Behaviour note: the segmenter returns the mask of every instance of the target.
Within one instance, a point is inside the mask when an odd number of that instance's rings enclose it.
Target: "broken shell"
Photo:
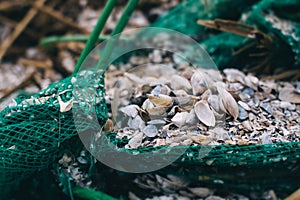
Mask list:
[[[165,95],[169,95],[171,91],[171,90],[167,85],[163,85],[159,84],[160,85],[156,85],[155,88],[151,91],[151,95],[152,94],[156,96],[161,94]]]
[[[207,101],[203,100],[197,102],[194,107],[195,113],[198,118],[201,122],[207,126],[215,126],[215,117],[213,111],[210,109],[208,104]]]
[[[63,102],[60,96],[56,97],[58,98],[59,108],[60,106],[60,112],[66,112],[72,109],[73,103],[73,98],[70,100],[66,102]]]
[[[120,108],[120,111],[127,115],[128,116],[134,118],[138,115],[138,110],[140,109],[139,106],[135,105],[128,105],[128,106]]]
[[[166,112],[166,108],[164,107],[152,107],[154,108],[150,108],[146,109],[146,110],[150,117],[158,116],[162,117],[166,115],[167,114]]]
[[[172,89],[177,90],[182,89],[186,91],[190,90],[192,88],[191,85],[188,80],[181,76],[177,75],[173,75],[171,78],[171,80],[170,84]]]
[[[248,104],[245,103],[241,101],[238,101],[238,103],[241,107],[247,111],[250,111],[251,109]]]
[[[136,132],[136,134],[129,140],[128,144],[130,147],[130,148],[134,149],[138,148],[141,144],[143,139],[143,133],[141,132]]]
[[[133,129],[135,130],[139,129],[143,129],[145,127],[145,123],[139,115],[138,115],[134,118],[130,118],[128,121],[128,126]]]
[[[192,97],[190,96],[184,96],[182,97],[176,97],[174,98],[174,102],[178,103],[178,105],[183,105],[187,104],[191,101]]]
[[[158,119],[153,120],[149,121],[148,120],[147,124],[152,125],[165,125],[166,123],[166,121]]]
[[[300,95],[295,89],[287,87],[283,88],[279,91],[279,99],[283,101],[286,101],[292,103],[300,103]]]
[[[207,101],[210,95],[212,95],[212,93],[210,89],[207,89],[201,96],[202,99]]]
[[[153,108],[154,106],[154,104],[148,99],[147,99],[143,102],[142,109],[146,110],[150,108]]]
[[[185,124],[186,120],[187,117],[189,113],[187,112],[183,112],[179,113],[180,112],[176,113],[176,115],[171,119],[172,123],[176,125],[176,126],[180,128],[181,127]]]
[[[188,133],[188,137],[196,143],[199,144],[208,144],[210,141],[209,137],[201,134]]]
[[[148,125],[141,131],[147,136],[150,137],[155,137],[157,135],[158,131],[155,125],[150,125],[152,124]]]
[[[229,82],[239,82],[245,85],[245,74],[242,72],[236,69],[224,69],[223,72],[225,73],[226,77]]]
[[[186,117],[186,123],[189,125],[196,125],[198,121],[198,117],[197,119],[194,109],[192,109],[188,114]]]
[[[151,94],[149,95],[148,96],[149,99],[155,106],[160,107],[166,107],[170,105],[170,103],[171,105],[173,101],[171,97],[167,95],[159,94],[161,95],[155,95]]]
[[[212,193],[212,191],[211,191],[207,188],[202,187],[198,187],[196,188],[188,188],[192,193],[201,198],[205,198],[206,197]]]
[[[250,132],[253,131],[252,125],[251,125],[250,121],[246,120],[247,121],[243,121],[242,124],[245,129]]]

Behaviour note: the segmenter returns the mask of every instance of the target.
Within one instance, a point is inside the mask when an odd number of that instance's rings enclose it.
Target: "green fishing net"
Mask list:
[[[82,115],[89,113],[91,108],[75,101],[72,92],[74,80],[70,77],[51,85],[33,96],[25,98],[19,97],[10,105],[0,112],[0,184],[1,192],[0,197],[6,197],[8,193],[15,189],[20,181],[34,172],[46,169],[52,164],[57,157],[59,150],[63,148],[64,143],[77,134],[72,111],[70,107],[82,109]],[[251,0],[241,1],[217,0],[209,1],[189,0],[182,3],[152,25],[172,29],[197,37],[219,67],[237,66],[237,67],[246,65],[253,60],[244,60],[243,56],[237,57],[232,54],[235,50],[248,43],[248,39],[228,33],[217,33],[213,31],[208,31],[195,23],[199,19],[209,19],[222,18],[234,20],[242,19],[272,36],[276,45],[272,53],[274,60],[275,65],[299,66],[300,60],[300,36],[299,13],[300,5],[299,1],[293,0],[286,1],[280,0]],[[196,181],[202,181],[209,184],[248,189],[279,188],[293,190],[300,186],[298,181],[300,176],[299,162],[300,143],[281,143],[279,144],[236,146],[230,145],[222,145],[216,146],[203,157],[199,157],[199,146],[192,146],[170,167],[162,169],[175,174],[181,174]],[[104,82],[103,77],[96,81],[98,84],[93,89],[96,101],[96,114],[101,126],[107,120],[107,110],[104,98]],[[81,131],[97,127],[91,127],[85,120],[78,122]],[[116,146],[122,146],[122,141],[116,140],[113,134],[109,137]],[[133,150],[137,153],[156,151],[152,148]],[[95,77],[91,75],[85,79],[95,81]],[[271,170],[275,176],[269,176]],[[180,149],[186,147],[171,147]],[[119,151],[126,151],[123,147]],[[280,28],[283,23],[285,28]]]
[[[176,30],[182,33],[190,35],[199,40],[201,45],[205,48],[220,69],[232,66],[240,68],[245,68],[258,65],[262,63],[269,62],[269,68],[283,67],[286,69],[299,66],[300,50],[300,26],[299,17],[300,2],[296,0],[263,0],[259,1],[251,0],[243,1],[233,0],[235,1],[221,0],[205,1],[189,0],[182,3],[155,22],[152,26],[168,28]],[[272,38],[272,45],[265,48],[266,52],[258,48],[249,48],[248,50],[238,54],[236,52],[244,47],[251,45],[255,40],[249,39],[230,33],[219,33],[213,30],[209,30],[197,24],[197,20],[213,20],[217,18],[238,21],[255,27]],[[258,57],[248,56],[257,53],[264,53],[264,56]],[[273,70],[268,68],[267,72]]]
[[[70,77],[52,85],[29,98],[17,98],[12,104],[0,112],[0,139],[1,143],[0,150],[0,177],[1,196],[5,196],[9,191],[15,188],[19,181],[34,172],[43,170],[48,168],[51,163],[53,163],[58,151],[61,147],[62,143],[77,134],[74,124],[72,111],[67,108],[64,109],[64,103],[74,100],[72,92],[73,87]],[[99,122],[103,124],[106,118],[106,109],[104,97],[104,87],[98,87],[94,91],[94,95],[102,100],[96,104],[96,109]],[[81,126],[83,130],[90,128],[88,123],[83,120],[77,122],[77,126]],[[87,107],[72,102],[73,106],[84,107],[82,113],[89,112]],[[95,76],[90,76],[89,78],[95,81]],[[103,85],[103,77],[99,82]]]

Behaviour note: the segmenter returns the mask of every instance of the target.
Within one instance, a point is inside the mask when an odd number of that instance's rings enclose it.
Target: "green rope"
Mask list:
[[[98,20],[96,25],[92,33],[91,34],[89,39],[79,58],[74,70],[73,75],[75,75],[77,74],[79,70],[81,65],[86,57],[94,47],[95,44],[99,37],[100,33],[101,33],[106,22],[115,5],[117,2],[117,0],[109,0],[106,4],[101,15]]]
[[[97,191],[93,189],[89,188],[88,188],[77,187],[73,188],[73,193],[78,197],[85,200],[116,200],[116,198],[110,196],[100,191]]]

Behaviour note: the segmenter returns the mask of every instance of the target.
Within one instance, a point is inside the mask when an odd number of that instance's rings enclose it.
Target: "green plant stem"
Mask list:
[[[41,39],[39,44],[44,47],[47,47],[53,43],[66,42],[84,42],[88,41],[89,37],[90,36],[84,35],[78,34],[80,35],[72,35],[56,36],[52,36]],[[110,38],[110,36],[106,35],[103,35],[99,36],[96,42],[100,42],[106,40]]]
[[[139,1],[140,0],[129,0],[123,12],[121,17],[111,35],[112,35],[112,39],[108,40],[108,41],[105,47],[103,54],[100,59],[98,63],[96,68],[99,69],[106,69],[104,68],[107,64],[107,61],[113,49],[115,43],[117,42],[118,38],[119,37],[115,37],[115,39],[113,36],[118,34],[122,32],[129,20],[131,15],[136,7]]]
[[[81,65],[86,57],[94,47],[95,44],[98,39],[99,36],[102,31],[105,24],[108,18],[114,7],[117,2],[117,0],[109,0],[106,4],[101,15],[98,20],[96,25],[93,31],[90,36],[90,37],[78,60],[74,70],[73,75],[75,75],[77,74],[79,70]]]

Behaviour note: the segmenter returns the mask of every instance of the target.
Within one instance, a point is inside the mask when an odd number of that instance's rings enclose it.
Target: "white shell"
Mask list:
[[[188,80],[181,76],[177,75],[173,75],[171,78],[171,82],[170,84],[172,89],[176,90],[180,90],[181,89],[187,91],[191,89],[192,88],[191,85]]]
[[[173,123],[178,127],[180,128],[181,127],[184,125],[185,125],[186,119],[189,114],[188,112],[180,112],[176,113],[174,117],[171,119],[172,123]]]
[[[195,113],[198,118],[201,122],[207,126],[215,126],[215,117],[213,111],[210,109],[208,104],[207,101],[203,100],[197,102],[194,107]]]
[[[138,110],[140,109],[139,106],[135,105],[128,105],[128,106],[120,108],[120,111],[127,115],[128,116],[134,118],[138,115]]]
[[[141,131],[147,136],[150,137],[155,137],[157,135],[158,131],[156,126],[154,125],[150,125],[152,124],[148,125]]]

